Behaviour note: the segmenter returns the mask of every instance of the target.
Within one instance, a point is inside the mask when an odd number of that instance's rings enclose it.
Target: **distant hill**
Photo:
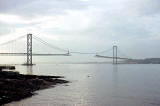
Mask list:
[[[160,64],[160,58],[147,58],[145,59],[130,59],[125,61],[125,63],[136,64]]]

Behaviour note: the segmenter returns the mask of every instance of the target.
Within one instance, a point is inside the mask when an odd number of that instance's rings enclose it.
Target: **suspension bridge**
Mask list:
[[[26,65],[33,65],[32,58],[32,56],[71,56],[71,54],[91,54],[98,58],[105,58],[112,59],[114,65],[118,63],[118,60],[126,60],[131,59],[126,57],[128,56],[120,57],[118,55],[118,48],[117,46],[113,46],[111,49],[99,52],[93,53],[83,52],[79,52],[67,50],[60,48],[51,44],[36,36],[31,34],[27,34],[27,35],[22,36],[10,41],[0,44],[0,56],[27,56]],[[33,46],[39,46],[39,44],[36,44],[32,41],[34,40],[42,44],[46,46],[46,47],[43,47],[41,45],[40,49],[42,49],[42,50],[47,47],[49,48],[50,48],[49,51],[53,50],[53,49],[61,52],[53,53],[39,53],[34,51]],[[20,43],[16,45],[16,41],[17,43],[18,41],[22,42],[26,45],[25,46],[20,48],[21,52],[20,50],[18,53],[17,46],[23,46]],[[112,56],[108,56],[102,54],[109,51],[112,51]],[[6,48],[7,48],[11,49],[7,51]],[[14,51],[13,48],[16,48]],[[23,49],[24,51],[21,50]],[[22,40],[23,39],[25,40]],[[64,53],[61,53],[62,52]]]

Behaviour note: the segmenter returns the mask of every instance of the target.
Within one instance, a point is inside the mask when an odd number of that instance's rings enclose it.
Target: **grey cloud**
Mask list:
[[[0,0],[0,13],[19,14],[18,15],[29,17],[38,16],[49,15],[53,15],[58,14],[65,13],[66,10],[79,9],[84,9],[88,6],[87,3],[88,2],[84,2],[79,0]]]
[[[139,15],[149,15],[160,14],[160,10],[159,12],[160,8],[160,1],[158,0],[129,0],[126,5],[128,6],[125,6],[131,10],[131,12],[135,13]]]
[[[86,47],[86,50],[101,49],[111,47],[114,42],[115,42],[120,46],[124,48],[124,51],[130,51],[129,55],[132,53],[136,55],[143,56],[149,50],[154,51],[145,55],[148,56],[149,54],[153,55],[155,50],[154,48],[158,46],[160,38],[156,37],[160,32],[159,30],[160,24],[159,25],[160,19],[160,0],[97,0],[92,0],[85,2],[78,0],[0,0],[0,13],[13,14],[18,15],[24,17],[31,18],[35,16],[41,18],[41,16],[52,16],[59,14],[63,16],[66,12],[66,10],[82,10],[86,12],[86,15],[90,14],[92,15],[88,17],[91,21],[91,25],[83,29],[73,30],[66,30],[59,28],[41,28],[42,22],[27,24],[18,24],[13,26],[16,28],[23,27],[27,27],[31,25],[39,30],[44,34],[53,35],[60,39],[59,35],[65,36],[61,45],[71,48],[75,48],[80,47],[78,49],[84,50]],[[9,33],[10,32],[9,28],[12,28],[8,25],[4,25],[4,26],[0,23],[1,34]],[[157,52],[155,56],[159,56],[158,54],[160,51],[155,51]],[[72,17],[69,17],[71,22],[73,22]],[[36,28],[38,23],[40,27]],[[150,39],[154,37],[156,38],[154,40]],[[61,41],[57,41],[58,45]],[[148,45],[147,46],[143,48],[144,45]],[[73,27],[79,27],[78,26],[71,26]],[[81,44],[83,40],[84,44]],[[138,53],[141,52],[141,55]],[[141,45],[141,47],[138,46]],[[78,17],[73,17],[76,18]],[[77,23],[79,22],[74,22]],[[67,44],[69,45],[64,45]]]

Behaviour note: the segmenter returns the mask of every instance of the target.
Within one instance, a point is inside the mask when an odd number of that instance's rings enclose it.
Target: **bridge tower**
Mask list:
[[[113,64],[117,64],[117,49],[118,47],[114,45],[113,48]]]
[[[32,34],[27,34],[27,65],[33,65],[32,62]]]

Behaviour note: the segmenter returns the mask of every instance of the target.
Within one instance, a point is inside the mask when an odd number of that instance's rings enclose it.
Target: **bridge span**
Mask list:
[[[100,58],[104,58],[113,59],[113,64],[117,64],[118,63],[117,60],[121,59],[126,60],[131,58],[122,57],[118,56],[118,47],[114,45],[111,50],[110,48],[109,50],[112,51],[112,56],[107,56],[100,54],[108,51],[96,52],[95,53],[85,52],[87,53],[83,52],[71,51],[60,48],[57,47],[52,45],[38,37],[35,36],[31,34],[27,34],[27,37],[26,36],[22,36],[14,40],[9,41],[2,44],[0,44],[0,46],[6,45],[14,42],[23,38],[28,38],[26,39],[27,41],[26,43],[25,41],[27,48],[27,52],[16,52],[18,51],[10,53],[8,52],[1,52],[1,49],[0,52],[0,56],[27,56],[27,61],[26,65],[33,65],[32,62],[32,56],[71,56],[71,54],[86,54],[95,55],[95,57]],[[51,48],[54,49],[65,52],[66,53],[41,53],[33,52],[32,47],[33,46],[32,43],[33,43],[32,38],[44,45],[46,45],[46,46]],[[43,50],[42,46],[41,49]],[[18,46],[20,46],[19,44]]]

